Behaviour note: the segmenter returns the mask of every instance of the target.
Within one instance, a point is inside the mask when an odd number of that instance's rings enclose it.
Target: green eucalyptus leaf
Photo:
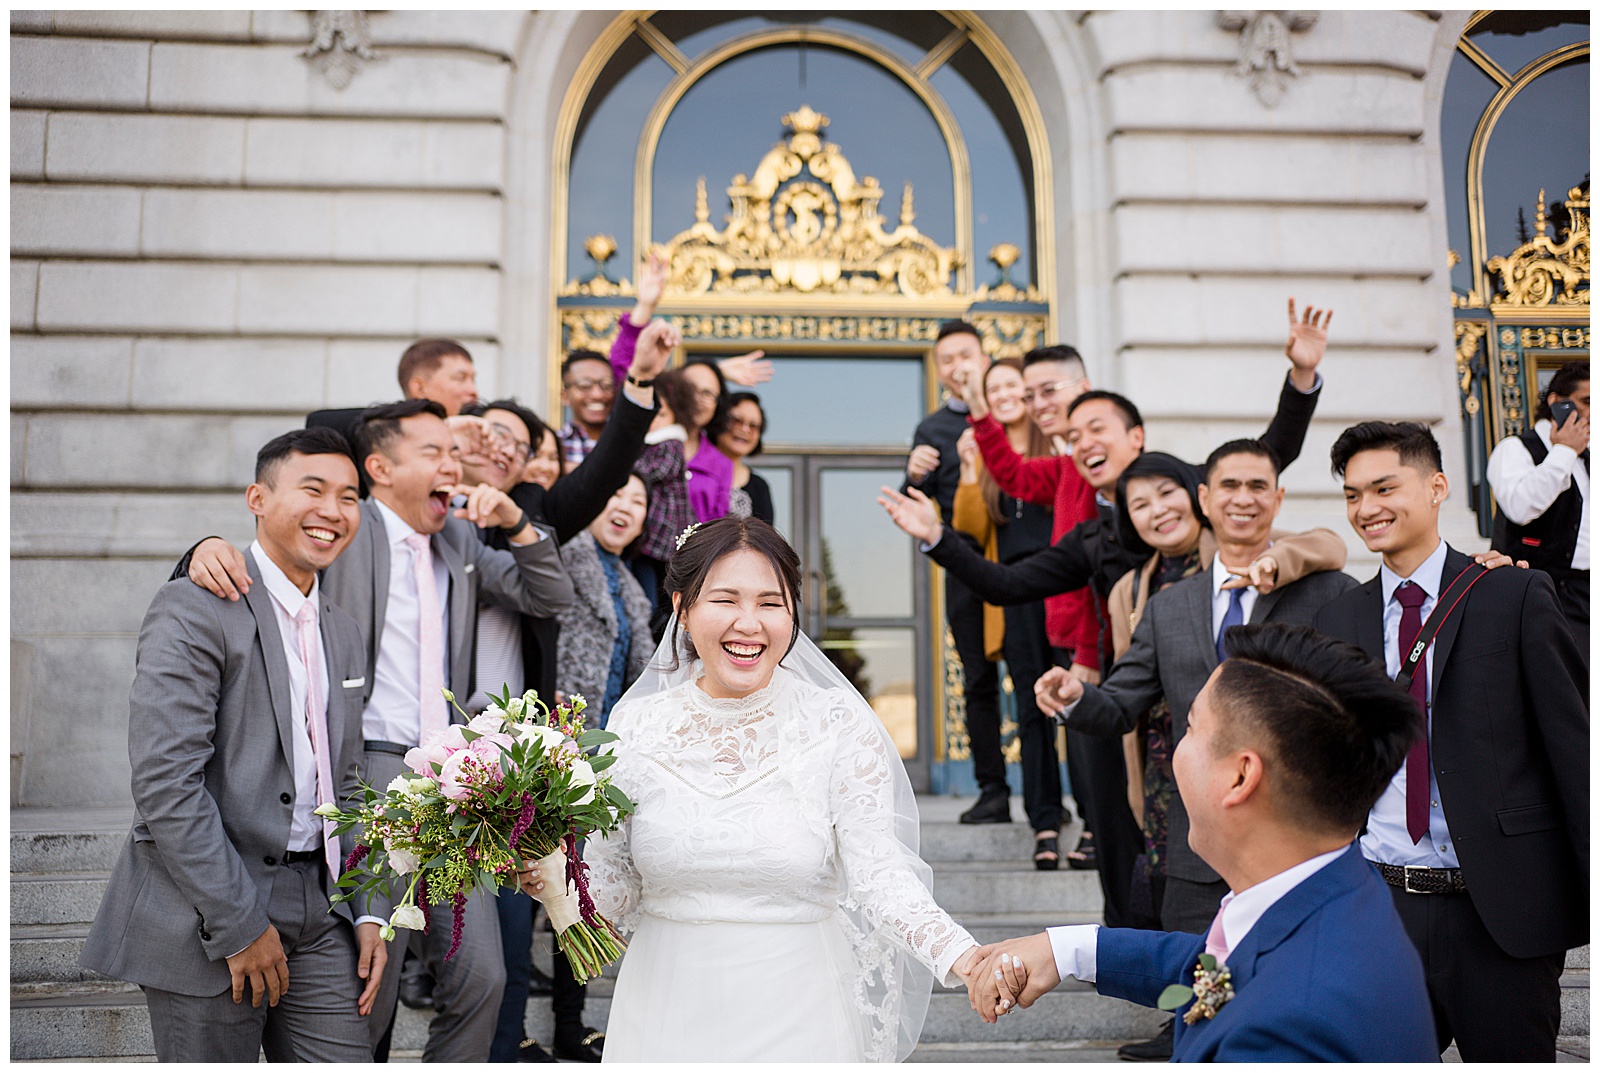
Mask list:
[[[1199,958],[1199,964],[1202,970],[1209,973],[1216,971],[1217,963],[1214,955],[1207,953],[1202,953]]]
[[[1194,992],[1191,987],[1175,984],[1165,988],[1158,997],[1157,1006],[1160,1010],[1173,1011],[1194,999]]]

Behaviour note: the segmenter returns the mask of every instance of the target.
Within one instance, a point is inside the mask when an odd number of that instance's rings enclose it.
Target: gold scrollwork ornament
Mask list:
[[[1495,296],[1492,304],[1519,307],[1551,306],[1585,306],[1589,304],[1590,259],[1589,194],[1581,187],[1570,189],[1565,204],[1569,218],[1564,237],[1558,242],[1549,236],[1544,190],[1540,189],[1536,209],[1536,235],[1509,255],[1492,258],[1486,265],[1488,271],[1499,276],[1501,294]]]
[[[961,262],[959,251],[939,245],[916,230],[911,183],[905,184],[898,227],[887,231],[878,209],[884,190],[871,176],[859,180],[841,149],[820,136],[829,119],[805,105],[781,118],[793,133],[764,156],[751,176],[736,175],[727,190],[731,207],[723,230],[712,226],[704,178],[697,183],[694,224],[665,243],[661,250],[668,261],[667,292],[678,295],[799,292],[927,298],[950,295],[950,277]]]

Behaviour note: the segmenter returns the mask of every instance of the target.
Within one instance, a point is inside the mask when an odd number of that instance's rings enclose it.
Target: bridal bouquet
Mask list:
[[[451,957],[459,947],[466,898],[477,890],[517,886],[516,873],[524,860],[557,861],[575,895],[548,905],[558,942],[580,983],[619,958],[625,945],[613,925],[594,909],[577,842],[590,834],[611,832],[633,809],[633,803],[601,773],[614,762],[614,755],[587,756],[585,751],[617,739],[613,733],[583,729],[584,700],[578,696],[552,710],[532,690],[514,699],[506,689],[496,703],[468,722],[435,733],[404,757],[410,771],[399,775],[381,792],[366,786],[363,806],[351,812],[327,804],[316,811],[335,821],[340,832],[360,826],[363,840],[344,863],[340,902],[404,879],[406,887],[382,933],[391,940],[397,928],[427,930],[427,907],[449,901],[454,908]]]

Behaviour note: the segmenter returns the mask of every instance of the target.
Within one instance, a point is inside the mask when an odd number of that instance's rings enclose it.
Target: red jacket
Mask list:
[[[1078,472],[1068,455],[1026,459],[1012,448],[1003,426],[990,414],[979,420],[968,418],[986,467],[1002,490],[1016,498],[1053,508],[1052,542],[1057,540],[1080,523],[1097,516],[1094,491]],[[1045,602],[1047,636],[1052,646],[1073,650],[1075,662],[1099,669],[1100,620],[1095,607],[1096,596],[1089,587],[1085,587],[1048,597]]]

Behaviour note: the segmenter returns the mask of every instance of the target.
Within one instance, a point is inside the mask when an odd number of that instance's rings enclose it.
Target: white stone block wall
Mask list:
[[[1353,573],[1368,576],[1376,564],[1349,528],[1339,488],[1328,470],[1328,450],[1341,429],[1362,419],[1422,420],[1435,426],[1452,480],[1463,483],[1461,430],[1454,387],[1438,127],[1439,96],[1462,14],[1401,11],[1322,11],[1313,27],[1291,33],[1290,47],[1300,72],[1272,108],[1236,73],[1241,34],[1221,28],[1216,10],[1175,12],[1097,11],[1032,15],[1041,39],[1055,38],[1065,94],[1085,97],[1070,144],[1077,154],[1101,152],[1100,171],[1055,194],[1075,265],[1063,270],[1064,336],[1081,332],[1094,383],[1130,394],[1147,415],[1150,444],[1197,460],[1227,438],[1260,434],[1286,370],[1286,298],[1334,310],[1323,397],[1301,458],[1283,476],[1290,493],[1282,517],[1290,528],[1325,525],[1347,539]],[[1448,507],[1445,535],[1459,547],[1482,549],[1464,494]],[[1091,297],[1074,291],[1087,252],[1110,286]]]
[[[209,532],[248,542],[252,528],[241,498],[259,446],[318,407],[362,405],[399,396],[394,367],[402,348],[421,335],[459,337],[476,355],[481,390],[543,381],[543,369],[506,374],[501,365],[507,110],[514,55],[531,16],[526,12],[381,12],[368,17],[376,57],[339,91],[301,53],[313,36],[306,11],[13,12],[11,45],[12,453],[12,804],[112,804],[128,799],[125,720],[137,628],[147,604],[182,549]]]

